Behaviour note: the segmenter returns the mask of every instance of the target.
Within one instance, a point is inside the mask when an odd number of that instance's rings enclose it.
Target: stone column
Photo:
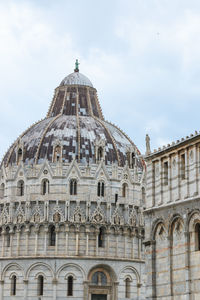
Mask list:
[[[76,254],[78,257],[79,251],[79,229],[77,226],[76,231]]]
[[[65,253],[67,257],[68,254],[68,245],[69,233],[69,229],[68,225],[66,225],[65,232],[66,232],[65,243]]]
[[[4,257],[5,247],[5,240],[6,232],[4,228],[2,231],[2,243],[1,256]]]
[[[189,166],[190,168],[189,161],[188,148],[186,148],[185,151],[185,168],[186,178],[187,192],[187,196],[186,194],[185,198],[189,197]]]
[[[0,280],[0,300],[3,300],[4,296],[3,298],[4,286],[4,280]]]
[[[27,300],[28,284],[28,280],[25,279],[23,280],[24,284],[24,300]]]
[[[55,229],[55,255],[59,254],[58,253],[58,241],[59,229],[58,224],[56,224]]]
[[[17,256],[19,256],[20,252],[20,228],[17,228],[16,232],[17,234]]]
[[[161,159],[159,159],[159,164],[160,174],[160,178],[159,182],[160,186],[160,195],[158,205],[161,205],[163,202],[163,168]]]
[[[10,252],[10,258],[12,255],[13,241],[13,238],[14,232],[12,231],[9,232],[10,236],[10,250],[9,248]]]
[[[38,235],[39,229],[37,226],[35,229],[35,256],[37,256],[38,246]]]
[[[172,175],[171,160],[171,156],[169,156],[168,159],[168,200],[169,198],[168,202],[171,202],[172,200]]]
[[[118,239],[119,233],[117,229],[115,232],[116,243],[115,256],[118,257]]]
[[[124,232],[124,258],[126,258],[126,257],[127,249],[126,251],[127,245],[127,230],[125,227]]]
[[[194,156],[195,164],[195,189],[194,196],[198,195],[199,191],[199,183],[198,185],[199,177],[199,171],[200,167],[199,163],[200,164],[199,160],[200,158],[199,148],[196,144],[195,146]],[[191,194],[190,196],[192,196]]]
[[[191,290],[191,282],[190,265],[190,233],[188,232],[184,232],[185,240],[185,278],[186,284],[185,299],[188,300],[192,299]]]
[[[49,230],[48,229],[48,225],[45,225],[44,234],[44,255],[48,254],[47,253],[47,248],[48,240],[48,236]]]
[[[96,256],[98,256],[98,241],[99,229],[96,229],[95,233],[96,239],[96,250],[95,248],[96,252],[95,250]]]
[[[106,252],[107,258],[109,255],[110,241],[110,231],[111,230],[107,229],[107,247]]]
[[[134,241],[135,235],[133,230],[131,234],[132,240],[132,249],[131,254],[133,260],[134,258]]]
[[[140,233],[138,236],[138,259],[141,259],[141,244],[142,238]]]
[[[56,300],[57,296],[57,281],[55,277],[52,281],[53,291],[53,300]]]
[[[89,252],[89,228],[86,228],[86,256],[88,256]]]

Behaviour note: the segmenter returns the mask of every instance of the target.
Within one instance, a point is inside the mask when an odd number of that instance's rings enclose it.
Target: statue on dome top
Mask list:
[[[79,64],[78,59],[76,59],[74,72],[79,72],[79,66],[80,62]]]

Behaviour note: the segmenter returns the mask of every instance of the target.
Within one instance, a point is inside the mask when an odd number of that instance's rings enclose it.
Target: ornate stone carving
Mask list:
[[[37,203],[34,208],[31,218],[31,221],[35,223],[39,223],[43,221],[44,218],[42,213],[40,205]]]
[[[137,222],[137,215],[135,209],[132,209],[129,215],[128,224],[131,226],[136,226]]]
[[[101,223],[99,224],[105,223],[105,217],[104,213],[99,204],[98,205],[92,214],[90,219],[92,223]]]
[[[53,222],[57,223],[60,222],[64,222],[64,214],[61,208],[58,204],[56,204],[50,216],[50,221]]]
[[[25,213],[23,208],[21,204],[22,203],[20,203],[16,211],[14,219],[14,223],[20,223],[18,224],[23,223],[24,223],[25,219]]]
[[[0,222],[1,224],[5,224],[9,222],[9,214],[8,209],[6,205],[5,206],[4,204],[3,209],[0,216]]]
[[[70,220],[72,222],[78,223],[82,223],[86,221],[86,219],[85,215],[83,211],[78,204],[74,210],[73,214]]]
[[[115,225],[124,225],[124,217],[120,214],[119,209],[120,208],[116,207],[113,214],[111,218],[111,223]]]

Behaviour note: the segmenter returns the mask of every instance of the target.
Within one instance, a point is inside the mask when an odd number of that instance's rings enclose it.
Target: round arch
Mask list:
[[[33,268],[37,266],[43,266],[47,268],[50,272],[52,274],[52,278],[55,278],[55,275],[51,267],[47,264],[42,262],[37,262],[39,263],[35,263],[28,268],[25,275],[25,279],[28,280],[29,276],[30,273]]]

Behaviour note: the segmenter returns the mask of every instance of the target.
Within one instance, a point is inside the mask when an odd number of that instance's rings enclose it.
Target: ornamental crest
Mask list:
[[[124,218],[121,214],[120,216],[119,208],[117,207],[116,207],[113,214],[111,218],[111,223],[115,225],[124,225]]]
[[[17,209],[14,220],[14,223],[24,223],[25,219],[25,213],[21,204],[22,203],[20,203]]]
[[[94,223],[101,223],[99,224],[105,223],[105,216],[103,211],[100,206],[101,205],[98,205],[92,214],[91,218],[91,222]]]
[[[64,222],[64,216],[63,212],[61,208],[58,204],[56,204],[50,217],[50,221],[55,223]]]
[[[82,223],[86,221],[86,218],[83,211],[79,205],[78,204],[74,210],[72,217],[70,219],[71,222],[80,223]]]
[[[130,213],[128,222],[130,226],[136,226],[137,222],[137,215],[135,210],[133,208],[132,211]]]
[[[38,202],[34,208],[34,209],[33,213],[31,217],[31,221],[35,223],[41,223],[39,222],[43,221],[44,218],[43,217],[42,211],[40,205],[39,206]]]
[[[1,224],[5,224],[9,222],[9,214],[8,209],[6,205],[5,206],[4,204],[3,209],[0,216],[0,222]]]

